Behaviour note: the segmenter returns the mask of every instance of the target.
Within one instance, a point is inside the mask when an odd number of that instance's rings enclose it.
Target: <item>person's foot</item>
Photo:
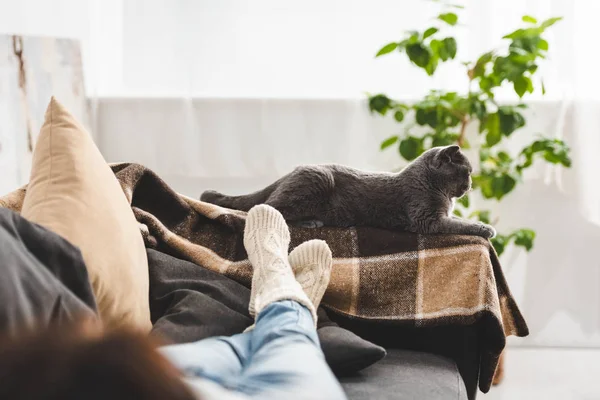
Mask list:
[[[301,284],[302,288],[315,307],[318,308],[329,283],[332,266],[332,254],[330,249],[326,242],[322,240],[311,240],[301,244],[292,251],[289,256],[289,261],[296,279]]]
[[[282,215],[272,207],[265,205],[259,205],[252,208],[247,215],[244,233],[244,243],[250,262],[254,269],[249,310],[252,316],[258,315],[265,307],[274,302],[282,300],[293,300],[309,308],[316,322],[316,309],[296,280],[288,261],[288,250],[290,238],[288,227]]]

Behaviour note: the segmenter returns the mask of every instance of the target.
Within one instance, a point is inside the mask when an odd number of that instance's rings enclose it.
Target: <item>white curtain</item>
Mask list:
[[[154,169],[178,190],[195,196],[208,187],[238,193],[254,190],[302,163],[338,162],[368,169],[393,169],[400,164],[394,151],[378,152],[379,140],[400,130],[393,122],[368,115],[363,93],[385,92],[401,99],[416,99],[431,88],[461,90],[467,81],[459,61],[442,67],[432,80],[408,64],[402,56],[392,55],[376,60],[372,56],[383,44],[400,39],[405,31],[433,24],[440,4],[423,0],[317,0],[293,1],[271,0],[67,0],[11,2],[0,0],[0,25],[20,32],[75,36],[83,40],[87,88],[97,107],[96,129],[100,147],[109,161],[137,161]],[[549,31],[550,57],[541,69],[548,91],[547,98],[531,97],[527,128],[519,136],[526,142],[539,133],[566,139],[573,149],[574,168],[564,171],[539,165],[525,177],[526,183],[497,208],[500,230],[526,226],[539,231],[534,252],[509,251],[503,258],[510,282],[533,332],[528,339],[515,341],[515,345],[600,347],[600,264],[594,250],[600,240],[600,190],[596,176],[600,168],[599,79],[596,31],[600,2],[588,0],[466,0],[456,35],[460,46],[458,60],[467,62],[488,49],[502,47],[501,37],[519,26],[521,16],[527,14],[542,19],[561,15],[565,18]],[[20,25],[4,12],[7,8],[18,11]],[[505,100],[513,100],[507,90]]]

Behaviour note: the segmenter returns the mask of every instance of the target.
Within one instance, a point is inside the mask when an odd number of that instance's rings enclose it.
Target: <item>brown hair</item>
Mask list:
[[[156,343],[143,334],[133,332],[119,331],[104,333],[85,324],[79,324],[75,326],[48,329],[40,334],[29,335],[18,339],[0,341],[0,399],[59,400],[73,400],[77,399],[100,400],[112,399],[117,400],[191,400],[195,398],[181,380],[179,371],[156,351]]]

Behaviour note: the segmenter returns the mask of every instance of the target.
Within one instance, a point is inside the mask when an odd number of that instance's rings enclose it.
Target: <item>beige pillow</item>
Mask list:
[[[138,224],[120,185],[88,133],[60,103],[52,98],[48,107],[38,140],[33,153],[31,177],[23,203],[22,216],[59,234],[81,249],[88,271],[102,320],[110,327],[128,326],[147,330],[151,328],[149,305],[149,278],[147,256]]]

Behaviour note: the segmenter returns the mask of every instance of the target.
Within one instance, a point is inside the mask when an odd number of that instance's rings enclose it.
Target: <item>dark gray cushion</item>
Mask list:
[[[96,307],[87,272],[83,259],[79,250],[64,239],[44,228],[28,221],[8,209],[0,208],[0,333],[15,335],[27,328],[43,327],[47,324],[70,320],[93,312]]]
[[[326,312],[322,308],[318,308],[318,334],[322,349],[328,364],[337,377],[355,373],[377,362],[386,356],[386,352],[384,348],[368,341],[363,339],[354,333],[341,327],[334,322],[330,320]]]
[[[343,377],[340,381],[350,400],[368,400],[372,399],[383,400],[389,399],[400,400],[422,400],[444,400],[448,399],[457,400],[466,400],[467,396],[464,384],[455,363],[449,359],[434,354],[394,349],[388,349],[388,354],[384,359],[368,368],[352,376]]]

